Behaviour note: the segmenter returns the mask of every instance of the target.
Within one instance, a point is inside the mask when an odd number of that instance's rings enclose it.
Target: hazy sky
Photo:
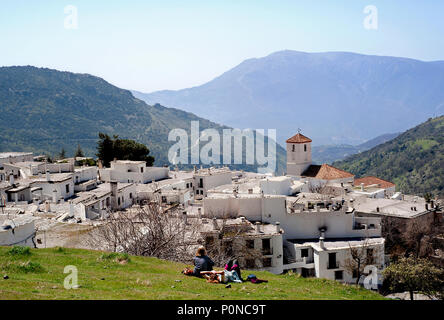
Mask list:
[[[61,1],[0,0],[0,65],[31,65],[96,75],[120,87],[148,92],[163,89],[177,89],[199,85],[212,79],[248,58],[264,56],[276,51],[287,49],[312,52],[335,51],[350,51],[360,53],[408,57],[424,60],[444,60],[444,0],[413,1],[345,0],[329,1],[313,0],[265,1],[229,0],[129,1]],[[366,5],[375,5],[378,13],[378,29],[365,29],[363,22],[367,14],[363,12]],[[65,14],[64,10],[69,4],[77,8],[78,29],[65,29],[65,22],[72,26],[71,11]]]

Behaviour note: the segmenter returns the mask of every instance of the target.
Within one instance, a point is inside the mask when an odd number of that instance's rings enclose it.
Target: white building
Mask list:
[[[75,198],[71,201],[71,210],[70,215],[79,218],[83,221],[87,219],[107,218],[109,211],[123,210],[133,205],[136,201],[136,185],[132,183],[125,183],[111,182],[109,183],[105,183],[99,184],[97,188],[89,191],[81,192],[77,193]]]
[[[364,195],[369,198],[386,198],[391,197],[394,195],[396,187],[394,183],[372,176],[366,176],[368,177],[359,178],[354,180],[354,193],[361,195]]]
[[[32,187],[37,188],[41,188],[41,194],[42,198],[41,200],[45,199],[50,200],[55,203],[59,202],[61,200],[66,200],[74,195],[74,186],[73,173],[60,173],[50,174],[48,171],[44,176],[31,180]]]
[[[23,246],[36,247],[34,240],[36,232],[35,228],[34,217],[30,215],[22,215],[8,219],[5,217],[0,217],[0,246],[9,246],[18,245]]]
[[[23,152],[4,152],[0,153],[0,167],[2,167],[4,163],[11,163],[27,161],[33,161],[33,153]]]
[[[222,185],[231,184],[233,175],[233,172],[227,168],[222,168],[218,169],[214,168],[208,168],[206,169],[201,169],[194,173],[194,185],[195,199],[202,199],[207,196],[207,192],[211,189]]]
[[[159,180],[168,178],[169,168],[165,167],[147,167],[145,161],[116,160],[110,163],[111,167],[103,169],[99,169],[100,180],[105,182],[116,181],[124,183],[146,183]]]

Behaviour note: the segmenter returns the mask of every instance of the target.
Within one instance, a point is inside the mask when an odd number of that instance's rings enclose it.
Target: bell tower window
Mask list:
[[[293,143],[292,148],[292,152],[295,152],[295,145]]]
[[[304,152],[308,151],[307,150],[307,146],[308,145],[304,144]]]

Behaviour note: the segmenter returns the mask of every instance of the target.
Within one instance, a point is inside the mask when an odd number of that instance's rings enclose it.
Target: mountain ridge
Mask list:
[[[433,115],[444,113],[444,94],[441,89],[444,85],[444,62],[438,60],[429,62],[409,58],[368,55],[345,52],[332,52],[310,53],[288,50],[273,53],[264,57],[248,59],[204,84],[180,90],[164,90],[145,94],[138,92],[133,92],[135,96],[149,103],[155,102],[193,112],[211,120],[218,120],[231,127],[277,128],[278,142],[283,144],[286,138],[294,134],[296,128],[300,128],[313,139],[313,145],[340,144],[356,145],[386,132],[402,132]],[[364,114],[366,121],[362,122]]]

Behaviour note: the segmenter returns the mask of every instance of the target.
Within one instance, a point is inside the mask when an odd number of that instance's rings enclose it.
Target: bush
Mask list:
[[[129,262],[130,260],[130,258],[128,254],[126,253],[121,253],[111,252],[113,253],[102,254],[101,259],[104,260],[113,260],[117,262],[124,262],[122,261]]]
[[[13,246],[8,252],[9,255],[18,256],[27,256],[31,255],[31,252],[29,247],[21,246]]]
[[[20,264],[17,266],[15,268],[17,272],[29,273],[31,272],[35,273],[39,273],[45,271],[45,269],[37,262],[28,261]]]

